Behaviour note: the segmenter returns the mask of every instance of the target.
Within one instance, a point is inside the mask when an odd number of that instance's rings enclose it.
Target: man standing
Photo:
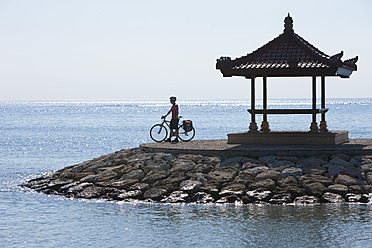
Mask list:
[[[162,116],[163,119],[171,113],[172,113],[172,118],[170,124],[170,137],[164,142],[171,142],[171,137],[174,135],[174,129],[176,138],[172,142],[177,143],[178,141],[178,137],[179,133],[178,126],[179,119],[178,116],[179,112],[178,110],[178,106],[176,103],[176,97],[173,96],[169,98],[172,105],[171,109],[168,112],[165,116]]]

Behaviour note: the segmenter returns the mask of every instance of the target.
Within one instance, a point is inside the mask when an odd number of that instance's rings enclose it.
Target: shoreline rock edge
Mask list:
[[[329,203],[333,204],[356,203],[372,203],[372,154],[351,156],[342,153],[333,155],[309,156],[298,157],[280,156],[246,157],[242,156],[234,157],[206,156],[195,154],[179,154],[159,152],[146,152],[140,148],[132,148],[119,151],[61,169],[55,172],[25,182],[21,186],[47,194],[62,195],[67,197],[89,199],[101,199],[130,202],[138,201],[156,203],[193,203],[204,204],[209,203],[230,204],[310,204]]]

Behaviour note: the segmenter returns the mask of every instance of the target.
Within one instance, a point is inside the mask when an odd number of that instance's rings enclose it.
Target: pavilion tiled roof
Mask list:
[[[285,27],[284,32],[277,37],[258,49],[247,55],[233,60],[229,57],[222,57],[217,60],[216,68],[220,70],[224,77],[235,76],[244,76],[248,78],[260,76],[310,76],[315,75],[334,76],[349,77],[352,71],[358,70],[356,64],[358,57],[341,62],[342,52],[333,56],[329,56],[318,49],[293,31],[293,23],[292,18],[288,15],[285,19]]]

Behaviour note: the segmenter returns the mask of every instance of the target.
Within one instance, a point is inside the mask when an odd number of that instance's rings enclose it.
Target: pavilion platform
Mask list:
[[[259,132],[255,133],[249,132],[234,133],[228,134],[228,144],[262,144],[293,145],[334,145],[343,143],[348,141],[348,131],[339,131],[319,132],[293,131],[273,131],[265,133]]]
[[[141,144],[140,148],[147,152],[160,152],[178,154],[198,154],[208,156],[227,156],[225,157],[241,156],[256,157],[273,155],[276,156],[310,156],[339,154],[341,153],[351,155],[372,154],[372,139],[351,139],[347,142],[339,144],[331,145],[272,145],[234,144],[228,144],[227,139],[220,139],[218,140],[194,140],[187,142],[181,142],[174,144],[168,142],[156,143],[149,143]]]

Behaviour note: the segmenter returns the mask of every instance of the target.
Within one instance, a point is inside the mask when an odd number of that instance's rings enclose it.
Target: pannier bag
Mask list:
[[[184,120],[183,123],[183,128],[186,132],[190,132],[192,130],[193,126],[192,121],[190,120]]]

